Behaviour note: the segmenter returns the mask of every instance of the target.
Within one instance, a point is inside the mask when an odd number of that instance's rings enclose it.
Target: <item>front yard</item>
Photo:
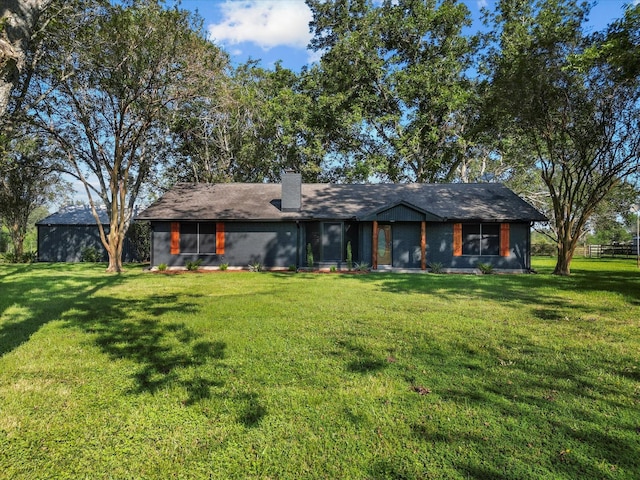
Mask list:
[[[551,277],[552,260],[533,259],[538,275],[299,274],[230,272],[171,275],[144,273],[136,265],[120,276],[104,274],[104,265],[0,265],[0,479],[77,478],[255,478],[640,479],[640,275],[633,260],[574,260],[572,278]]]

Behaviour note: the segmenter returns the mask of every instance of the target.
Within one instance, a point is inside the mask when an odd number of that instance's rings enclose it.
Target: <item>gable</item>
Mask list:
[[[409,222],[432,221],[442,221],[442,218],[432,213],[419,208],[406,202],[402,201],[392,206],[385,206],[360,218],[360,220],[368,221],[375,220],[385,222]]]

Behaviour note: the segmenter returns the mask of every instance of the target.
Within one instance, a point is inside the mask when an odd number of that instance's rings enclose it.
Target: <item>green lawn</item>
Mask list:
[[[634,260],[574,260],[572,278],[551,277],[552,259],[533,259],[539,275],[469,275],[237,273],[167,275],[144,273],[135,265],[122,275],[105,275],[103,265],[0,265],[0,478],[117,478],[255,478],[640,479],[640,276]]]

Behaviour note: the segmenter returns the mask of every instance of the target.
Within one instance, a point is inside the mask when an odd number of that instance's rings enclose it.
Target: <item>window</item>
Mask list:
[[[216,254],[216,224],[208,222],[204,223],[191,222],[187,223],[172,223],[171,230],[171,254]]]
[[[339,222],[314,222],[306,225],[306,242],[311,245],[313,254],[316,261],[339,261],[343,260],[344,241],[343,238],[343,224]]]
[[[454,255],[470,255],[497,256],[501,254],[501,224],[456,224],[460,226],[454,226]],[[462,248],[455,248],[456,242]],[[457,235],[460,238],[456,239]]]
[[[462,229],[462,236],[463,240],[462,251],[463,255],[475,255],[496,256],[500,254],[500,224],[463,224]]]

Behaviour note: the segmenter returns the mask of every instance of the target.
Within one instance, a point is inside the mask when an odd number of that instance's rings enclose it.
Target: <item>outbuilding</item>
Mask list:
[[[79,262],[83,260],[83,255],[90,249],[97,252],[99,261],[107,261],[107,253],[100,239],[98,226],[89,206],[85,205],[68,206],[36,223],[37,231],[37,242],[38,246],[37,257],[39,262]],[[135,250],[128,238],[124,238],[123,261],[137,261]],[[98,214],[106,232],[109,231],[109,219],[106,209],[98,207]]]
[[[375,270],[427,270],[436,266],[444,272],[474,272],[479,262],[492,265],[495,271],[526,272],[530,270],[530,235],[533,222],[547,221],[546,217],[502,184],[303,184],[299,173],[285,173],[281,183],[178,184],[140,214],[137,219],[151,222],[151,266],[183,267],[189,262],[201,261],[202,266],[216,267],[224,263],[232,268],[258,263],[265,268],[280,269],[307,267],[308,252],[312,254],[315,268],[346,268],[348,250],[354,263],[366,264]]]

